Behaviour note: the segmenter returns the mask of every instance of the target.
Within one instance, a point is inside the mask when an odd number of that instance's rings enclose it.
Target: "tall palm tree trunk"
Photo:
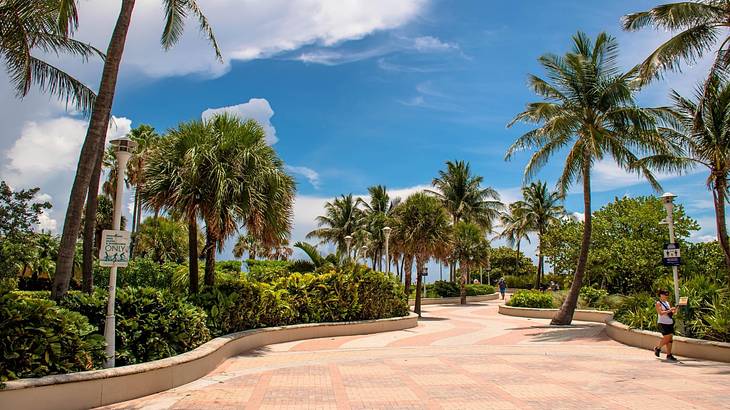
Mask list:
[[[215,281],[215,266],[216,240],[214,232],[210,229],[206,223],[206,234],[205,257],[205,261],[204,284],[208,286],[213,286]]]
[[[90,295],[93,288],[93,253],[95,241],[96,223],[96,216],[98,208],[98,192],[101,174],[102,162],[96,161],[87,194],[86,203],[83,237],[82,260],[82,290]],[[96,155],[104,155],[104,145],[102,144]]]
[[[404,271],[405,283],[405,293],[407,297],[410,297],[410,292],[412,276],[412,272],[413,256],[409,255],[404,255],[403,267]]]
[[[466,302],[466,287],[465,287],[467,280],[469,267],[469,263],[460,263],[461,270],[460,287],[460,304],[465,306]]]
[[[197,223],[195,215],[189,217],[188,226],[188,236],[189,258],[189,293],[193,294],[197,293],[199,288],[198,259],[198,252],[197,248],[198,244],[197,229]]]
[[[725,212],[725,202],[727,187],[726,177],[722,175],[715,178],[715,186],[713,192],[713,197],[716,216],[716,220],[718,241],[723,251],[726,265],[728,272],[728,283],[730,283],[730,243],[728,243],[728,237]]]
[[[108,47],[98,94],[93,107],[90,122],[80,155],[77,169],[70,195],[60,244],[52,293],[53,299],[59,299],[66,294],[73,272],[74,252],[79,230],[84,202],[96,162],[103,160],[97,154],[100,145],[104,145],[119,69],[134,6],[136,0],[123,0],[119,15]]]
[[[517,240],[516,244],[516,248],[515,267],[515,275],[517,275],[519,274],[518,269],[519,271],[520,255],[520,247],[521,241],[519,240]]]
[[[584,210],[585,214],[584,228],[582,237],[581,248],[574,278],[567,296],[559,310],[550,323],[554,325],[569,325],[572,321],[573,315],[577,305],[577,302],[582,285],[588,258],[592,226],[591,203],[590,170],[590,161],[584,155],[583,176]]]
[[[421,274],[425,265],[425,262],[422,255],[416,255],[416,271],[417,275],[416,286],[416,291],[414,308],[414,312],[420,316],[421,316],[421,309],[422,287],[422,283],[423,277]]]
[[[543,256],[541,251],[539,252],[536,279],[535,285],[536,289],[540,289],[540,287],[542,279],[543,271],[542,272],[543,266]],[[542,234],[538,234],[538,250],[540,249],[540,245],[542,242],[541,240]]]

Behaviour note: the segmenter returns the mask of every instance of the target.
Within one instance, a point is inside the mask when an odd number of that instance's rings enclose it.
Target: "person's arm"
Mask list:
[[[671,310],[665,310],[663,306],[660,302],[656,302],[655,306],[656,310],[659,315],[668,315]]]

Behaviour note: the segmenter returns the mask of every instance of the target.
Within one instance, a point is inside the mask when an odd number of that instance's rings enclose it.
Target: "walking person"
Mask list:
[[[501,295],[501,299],[504,300],[505,298],[506,289],[507,287],[504,277],[501,277],[498,282],[499,291]]]
[[[657,324],[662,336],[660,344],[654,348],[655,357],[660,357],[662,346],[666,346],[667,360],[675,363],[677,360],[672,354],[672,347],[674,328],[674,322],[673,317],[677,311],[677,307],[672,307],[668,301],[669,293],[667,290],[659,290],[659,300],[656,302],[655,307],[658,314]]]

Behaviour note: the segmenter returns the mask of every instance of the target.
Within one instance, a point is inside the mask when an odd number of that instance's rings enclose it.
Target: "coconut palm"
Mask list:
[[[584,276],[590,243],[591,231],[591,168],[595,162],[605,158],[612,158],[620,167],[644,176],[656,190],[660,186],[647,167],[636,163],[640,155],[676,153],[676,149],[657,133],[653,112],[637,106],[634,99],[634,74],[622,74],[617,65],[618,47],[616,41],[603,32],[593,41],[584,33],[580,32],[573,37],[573,49],[562,57],[548,54],[538,60],[548,73],[548,81],[533,75],[529,77],[530,86],[544,101],[531,103],[509,125],[521,122],[538,125],[537,127],[518,138],[507,151],[505,159],[510,160],[518,151],[535,150],[525,169],[525,180],[529,179],[556,154],[565,159],[562,173],[556,182],[560,195],[564,195],[575,181],[582,181],[585,219],[581,248],[573,282],[568,295],[552,323],[567,324],[571,322]]]
[[[522,188],[522,192],[523,200],[513,203],[514,207],[518,209],[518,213],[527,225],[528,229],[536,233],[538,238],[538,250],[543,238],[550,226],[556,225],[565,214],[565,210],[561,204],[563,197],[557,192],[550,192],[545,182],[538,181],[532,183],[528,186]],[[538,269],[536,279],[536,288],[540,289],[541,278],[544,273],[543,257],[542,253],[539,253],[538,262]]]
[[[730,45],[730,36],[727,29],[730,28],[730,0],[695,0],[663,4],[646,11],[629,14],[622,19],[625,30],[637,30],[648,27],[675,33],[672,37],[653,51],[638,68],[638,78],[643,84],[660,75],[663,71],[678,69],[681,62],[693,63],[706,53],[712,51],[716,52],[716,58],[714,66],[718,68],[727,68],[730,64],[730,55],[727,50]]]
[[[77,236],[79,231],[84,203],[87,193],[96,196],[96,192],[90,191],[90,182],[95,169],[102,160],[106,135],[109,124],[119,69],[136,0],[122,0],[118,17],[108,46],[97,97],[92,107],[89,125],[81,150],[77,169],[71,191],[65,218],[52,292],[53,299],[59,299],[67,292],[71,277],[74,251]],[[191,15],[197,18],[200,29],[212,44],[217,57],[221,60],[221,54],[210,26],[195,0],[176,1],[164,0],[165,23],[161,38],[162,48],[169,49],[179,40],[184,31],[184,21],[186,16]]]
[[[529,221],[525,216],[521,208],[516,207],[514,203],[509,206],[508,211],[501,213],[499,218],[502,229],[499,238],[506,240],[508,245],[515,248],[515,270],[517,271],[521,259],[520,252],[520,247],[523,240],[530,243],[529,232]]]
[[[396,223],[394,233],[400,243],[406,256],[405,274],[406,278],[406,295],[410,294],[411,272],[411,261],[415,256],[417,272],[416,302],[414,311],[420,315],[421,287],[422,278],[420,274],[429,259],[440,252],[442,248],[449,245],[451,241],[451,231],[449,215],[439,199],[424,192],[419,192],[410,196],[397,208]]]
[[[668,110],[669,120],[666,127],[660,130],[670,137],[681,142],[685,149],[683,154],[675,157],[659,155],[642,159],[642,163],[664,171],[675,172],[699,165],[708,168],[707,188],[712,192],[715,211],[718,242],[723,250],[726,264],[730,273],[730,250],[725,215],[725,204],[728,199],[728,177],[730,173],[730,82],[723,71],[716,71],[704,86],[698,86],[694,100],[688,99],[673,91],[671,95],[674,109]],[[698,103],[702,98],[705,104]]]
[[[461,305],[466,304],[466,286],[470,269],[481,264],[488,258],[489,246],[484,230],[476,224],[464,222],[463,221],[456,224],[453,229],[453,236],[451,254],[452,260],[459,263],[461,273],[460,284],[460,289]]]
[[[0,57],[5,63],[6,70],[19,98],[25,97],[34,84],[44,92],[48,92],[70,103],[78,110],[86,112],[90,109],[96,97],[94,92],[81,82],[61,69],[38,57],[35,52],[59,56],[69,54],[79,57],[85,61],[95,55],[104,58],[103,53],[88,44],[74,40],[68,36],[78,27],[78,15],[75,0],[3,0],[0,4]]]
[[[399,197],[391,200],[384,185],[380,185],[368,187],[368,191],[370,195],[369,201],[360,200],[359,202],[363,210],[363,224],[366,230],[369,234],[370,243],[373,259],[373,268],[382,270],[382,262],[385,243],[385,237],[382,229],[392,224],[394,210],[400,202]]]
[[[307,234],[306,238],[319,238],[321,244],[327,243],[331,243],[335,245],[338,252],[346,253],[347,247],[344,237],[359,235],[364,237],[362,232],[358,233],[362,227],[362,211],[357,207],[358,203],[351,193],[334,199],[332,202],[325,203],[325,215],[321,215],[316,218],[319,228],[314,230]],[[356,249],[361,242],[355,241],[353,249]]]

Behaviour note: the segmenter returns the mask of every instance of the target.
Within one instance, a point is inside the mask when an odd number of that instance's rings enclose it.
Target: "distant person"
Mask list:
[[[479,285],[480,284],[479,280],[475,278],[473,281],[474,286],[475,285]]]
[[[501,295],[501,299],[504,300],[505,298],[506,289],[507,287],[504,277],[501,277],[498,282],[499,291]]]
[[[655,303],[655,307],[658,314],[657,324],[660,331],[663,336],[659,345],[653,349],[656,357],[660,357],[662,346],[666,346],[667,360],[675,363],[677,360],[672,354],[672,348],[674,328],[674,323],[673,316],[677,311],[677,307],[671,307],[671,306],[668,300],[669,292],[666,290],[659,290],[659,300]]]

